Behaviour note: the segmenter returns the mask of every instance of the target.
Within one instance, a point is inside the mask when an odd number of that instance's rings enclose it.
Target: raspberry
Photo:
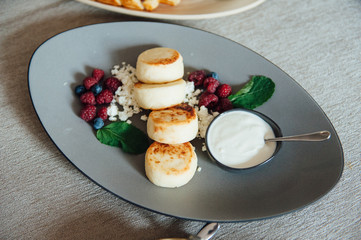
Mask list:
[[[102,79],[104,75],[104,71],[100,69],[94,69],[92,73],[92,77],[98,82]]]
[[[94,85],[98,82],[95,78],[91,77],[87,77],[83,80],[83,84],[88,91],[93,85]]]
[[[188,76],[188,80],[195,83],[193,84],[196,86],[200,86],[202,85],[205,78],[206,78],[206,74],[204,70],[198,70],[193,72]]]
[[[96,114],[96,107],[93,105],[87,105],[82,109],[81,109],[80,113],[80,117],[84,120],[88,122],[89,121],[93,120],[95,118]]]
[[[228,98],[221,98],[218,103],[214,108],[213,110],[218,112],[221,113],[225,111],[233,109],[233,106],[231,102]]]
[[[225,98],[229,96],[232,92],[232,89],[230,85],[226,84],[223,84],[219,86],[216,91],[216,95],[221,98]]]
[[[96,97],[96,102],[99,104],[105,104],[103,103],[107,104],[110,103],[113,99],[113,93],[108,89],[104,89],[103,91],[99,93]]]
[[[94,95],[93,92],[89,91],[84,93],[80,96],[80,100],[83,104],[88,105],[94,105],[96,104],[96,100]]]
[[[109,89],[113,94],[122,84],[117,78],[113,77],[110,77],[106,79],[104,83],[105,88]]]
[[[207,91],[211,93],[214,93],[219,85],[220,84],[218,80],[212,77],[209,77],[205,79],[203,83],[204,89],[205,87]]]
[[[214,107],[217,103],[218,102],[218,98],[215,94],[207,92],[205,92],[200,96],[199,101],[199,106],[204,106],[210,109],[210,108]]]
[[[218,80],[212,77],[208,77],[204,80],[203,85],[204,86],[202,87],[207,88],[208,84],[212,82],[218,81]]]
[[[219,85],[219,82],[217,81],[215,82],[209,83],[207,87],[207,91],[211,93],[214,93]]]
[[[108,116],[107,111],[107,107],[101,107],[98,111],[97,116],[103,120],[106,120]]]

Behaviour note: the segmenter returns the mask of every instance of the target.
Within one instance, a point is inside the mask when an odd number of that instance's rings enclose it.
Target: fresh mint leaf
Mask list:
[[[250,81],[244,85],[236,94],[232,95],[231,95],[228,97],[231,102],[235,100],[237,97],[247,93],[248,92],[249,92],[253,85],[254,81]]]
[[[149,147],[149,143],[147,135],[137,128],[132,125],[125,122],[114,122],[98,130],[96,134],[97,139],[102,143],[107,145],[120,147],[124,152],[133,154],[137,154],[144,153],[147,149]]]
[[[249,82],[241,89],[235,94],[229,96],[228,98],[232,103],[234,108],[240,108],[253,109],[261,105],[267,101],[273,94],[275,90],[275,83],[269,78],[265,76],[253,76]]]

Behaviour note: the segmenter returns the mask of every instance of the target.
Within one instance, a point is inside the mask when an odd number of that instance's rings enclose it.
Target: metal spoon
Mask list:
[[[265,139],[265,142],[287,141],[323,141],[328,139],[331,137],[331,133],[328,131],[319,131],[317,132],[316,132],[305,134],[290,136],[273,138]]]
[[[188,238],[164,238],[158,240],[208,240],[213,237],[218,230],[220,226],[218,223],[210,223],[206,225],[201,229],[201,231],[195,236],[191,236]]]

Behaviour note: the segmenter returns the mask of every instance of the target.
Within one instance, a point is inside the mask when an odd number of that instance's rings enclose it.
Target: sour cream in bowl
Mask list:
[[[281,130],[274,121],[261,113],[252,110],[240,109],[232,109],[234,110],[227,111],[219,115],[212,121],[207,130],[205,139],[207,151],[210,157],[218,164],[222,167],[228,170],[248,170],[253,169],[258,166],[263,165],[271,160],[279,150],[281,146],[281,142],[265,142],[264,139],[282,136]]]

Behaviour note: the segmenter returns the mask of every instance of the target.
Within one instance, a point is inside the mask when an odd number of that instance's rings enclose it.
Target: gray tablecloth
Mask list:
[[[56,34],[72,28],[95,23],[138,20],[153,21],[110,12],[68,0],[1,0],[0,5],[0,102],[1,129],[0,142],[0,239],[153,239],[172,236],[184,237],[197,231],[206,223],[184,220],[162,215],[137,207],[118,198],[95,184],[73,167],[49,139],[36,116],[29,97],[27,83],[28,63],[33,52],[42,42]],[[360,147],[361,115],[361,2],[356,0],[302,0],[293,1],[283,0],[269,0],[256,8],[231,16],[208,20],[162,21],[194,27],[218,34],[247,46],[270,60],[286,72],[308,91],[326,113],[339,135],[344,149],[345,167],[340,181],[335,188],[320,200],[296,212],[266,220],[223,224],[215,239],[361,239]]]

